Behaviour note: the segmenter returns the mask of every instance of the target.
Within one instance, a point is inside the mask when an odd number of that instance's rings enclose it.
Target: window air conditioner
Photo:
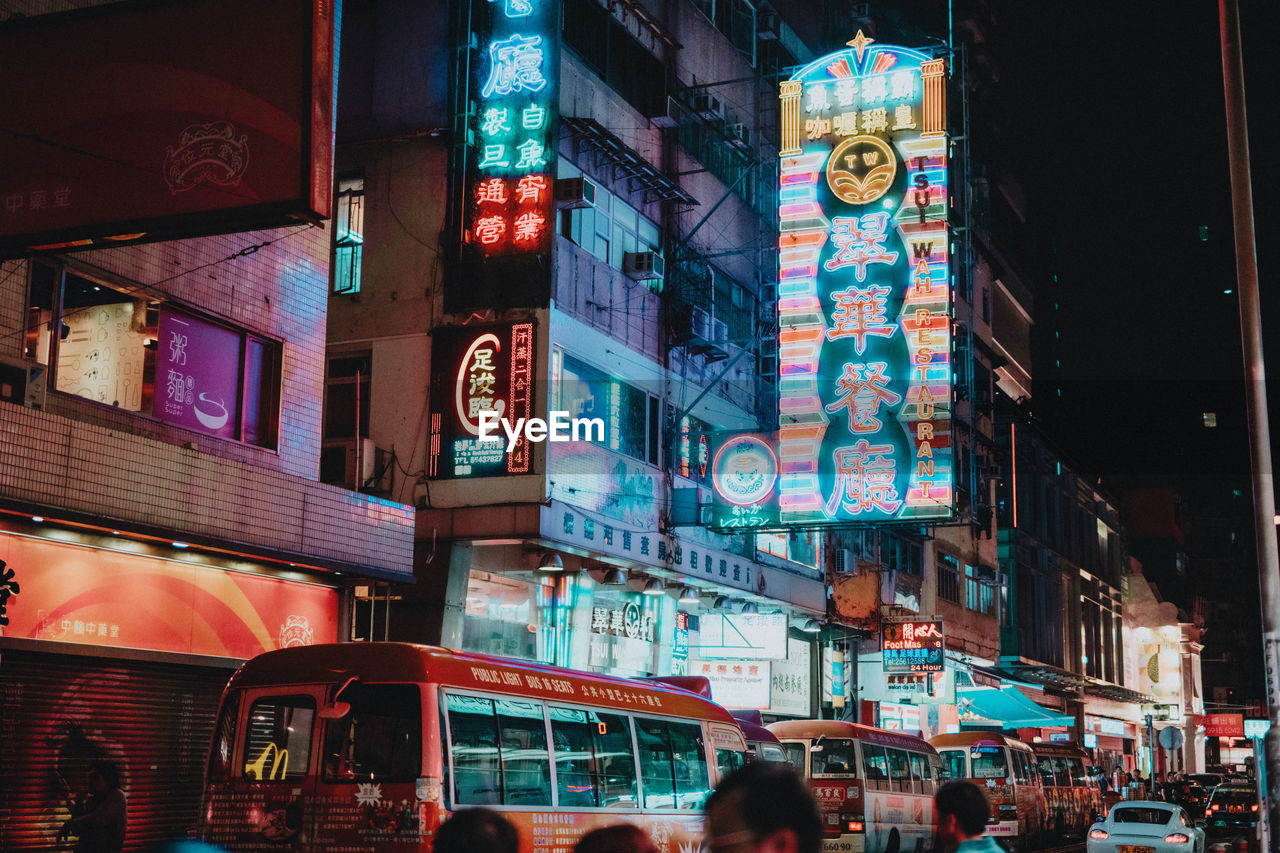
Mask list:
[[[594,207],[596,196],[596,185],[589,179],[580,176],[571,178],[558,179],[555,183],[555,199],[557,206],[562,209],[576,209]]]
[[[20,359],[0,358],[0,400],[42,410],[45,403],[46,379],[46,365]]]
[[[857,563],[852,550],[848,548],[839,548],[834,551],[833,568],[836,573],[853,573],[857,571]]]
[[[726,131],[729,144],[740,149],[745,150],[750,149],[750,134],[751,130],[749,126],[743,123],[735,123],[727,126]]]
[[[630,278],[637,281],[660,280],[664,278],[665,264],[663,257],[658,253],[651,251],[645,252],[625,252],[623,259],[623,271]]]
[[[693,99],[693,107],[695,112],[708,121],[723,121],[725,117],[725,106],[719,98],[707,92],[702,92],[695,95]]]
[[[727,324],[723,321],[716,319],[712,319],[711,324],[710,333],[707,338],[714,342],[726,342],[728,338]]]
[[[669,95],[662,95],[653,99],[650,109],[646,110],[646,116],[654,126],[666,128],[678,126],[681,108],[679,102],[673,97]]]
[[[695,307],[691,309],[691,328],[692,334],[696,337],[706,340],[710,340],[712,317],[703,309]]]

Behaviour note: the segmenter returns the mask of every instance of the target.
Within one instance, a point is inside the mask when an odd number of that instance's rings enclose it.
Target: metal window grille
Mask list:
[[[954,558],[947,555],[939,555],[937,563],[937,596],[941,599],[953,602],[958,604],[962,602],[961,596],[960,575],[958,563]]]

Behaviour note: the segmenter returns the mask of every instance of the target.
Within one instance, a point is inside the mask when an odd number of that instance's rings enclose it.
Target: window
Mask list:
[[[947,750],[939,753],[943,764],[942,773],[943,778],[952,780],[968,778],[968,771],[964,752],[957,750]]]
[[[599,418],[605,423],[605,443],[608,448],[656,466],[660,461],[659,402],[657,398],[626,383],[607,376],[601,371],[570,355],[561,353],[558,385],[553,391],[552,410],[567,411],[571,418]]]
[[[492,700],[482,698],[449,694],[446,699],[451,749],[451,760],[453,772],[453,804],[484,805],[501,804],[501,783],[496,720]]]
[[[233,691],[227,695],[220,712],[215,729],[209,764],[208,779],[212,781],[227,781],[231,776],[232,751],[234,747],[240,695],[238,691]]]
[[[562,807],[570,806],[624,808],[638,807],[636,766],[632,752],[629,721],[625,716],[576,709],[551,707],[550,712],[558,789],[558,804]]]
[[[911,793],[913,784],[908,755],[904,750],[891,748],[885,748],[893,790]]]
[[[315,702],[311,696],[283,696],[266,698],[255,701],[251,708],[246,732],[244,778],[258,781],[280,781],[300,779],[308,772],[312,737],[312,726],[315,715]]]
[[[542,706],[536,703],[512,700],[495,700],[500,734],[501,759],[503,782],[503,802],[507,805],[552,805],[547,770],[549,760]]]
[[[1037,766],[1042,785],[1048,787],[1056,785],[1055,775],[1052,760],[1048,758],[1038,759]]]
[[[908,753],[910,762],[912,776],[915,783],[915,792],[930,794],[934,792],[934,786],[930,767],[926,756],[921,753]]]
[[[649,252],[662,253],[658,227],[624,201],[601,186],[597,186],[595,206],[561,211],[560,231],[563,235],[613,268],[622,270],[624,253]],[[561,159],[557,169],[557,177],[564,178],[583,176],[583,172],[571,163]]]
[[[78,267],[39,260],[32,263],[23,356],[52,367],[54,390],[144,415],[197,432],[268,447],[276,446],[279,403],[281,344],[183,310],[156,292],[82,272]]]
[[[961,603],[961,594],[959,564],[955,557],[940,552],[937,557],[937,598],[956,603]]]
[[[969,608],[985,615],[995,615],[996,596],[995,582],[990,570],[984,567],[965,564],[966,590],[966,603]]]
[[[825,775],[830,776],[855,776],[857,771],[857,759],[853,740],[822,740],[821,745],[821,751],[813,753],[813,775],[816,777]]]
[[[970,750],[970,759],[972,767],[972,778],[979,779],[1006,778],[1009,774],[1009,766],[1005,748],[1001,746],[972,746]]]
[[[888,761],[883,747],[863,742],[862,746],[863,758],[863,767],[866,786],[870,788],[885,790],[892,790],[892,783],[890,777]]]
[[[563,43],[637,110],[644,111],[665,95],[666,74],[662,63],[627,31],[625,26],[594,0],[566,0],[562,12]]]
[[[639,746],[641,772],[645,808],[672,808],[700,810],[710,791],[705,755],[701,742],[701,732],[699,726],[640,717],[635,719],[637,742]]]
[[[397,782],[412,781],[419,775],[421,752],[421,706],[418,688],[412,685],[369,685],[353,684],[344,689],[337,700],[351,705],[348,714],[327,724],[324,743],[324,780],[340,782]]]
[[[334,294],[358,294],[361,289],[361,266],[364,228],[363,217],[364,195],[364,178],[361,176],[340,180],[335,201],[332,288]]]
[[[351,440],[369,435],[371,371],[371,352],[334,354],[328,357],[325,387],[320,478],[322,482],[339,485],[347,484],[347,455]]]
[[[805,763],[806,757],[809,753],[804,744],[790,742],[781,744],[786,757],[785,760],[803,774],[805,771]],[[816,765],[817,760],[816,757],[814,760]],[[814,774],[818,773],[815,769]]]
[[[756,547],[759,551],[812,568],[817,569],[819,556],[819,535],[814,531],[797,531],[793,530],[779,533],[756,533]]]
[[[455,695],[449,694],[446,701],[452,746],[451,755],[455,777],[454,802],[459,804],[551,805],[551,798],[547,768],[549,762],[542,708],[538,703]]]
[[[1088,781],[1087,772],[1084,766],[1082,759],[1076,758],[1070,758],[1066,761],[1073,786],[1088,786]]]

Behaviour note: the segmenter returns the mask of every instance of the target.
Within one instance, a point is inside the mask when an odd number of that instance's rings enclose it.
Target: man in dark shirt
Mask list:
[[[127,807],[125,795],[120,788],[118,770],[112,762],[104,760],[90,761],[88,772],[88,796],[81,799],[73,810],[72,818],[65,823],[59,834],[60,840],[68,835],[77,835],[76,853],[120,853],[123,847],[127,821]]]

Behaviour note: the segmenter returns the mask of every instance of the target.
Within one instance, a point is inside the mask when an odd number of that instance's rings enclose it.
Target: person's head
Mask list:
[[[433,847],[435,853],[519,853],[519,838],[514,826],[499,813],[486,808],[470,808],[456,811],[437,831]]]
[[[706,803],[706,850],[710,853],[818,853],[821,847],[821,819],[816,802],[805,780],[788,764],[781,762],[759,762],[746,765],[722,780]]]
[[[963,841],[982,836],[991,813],[989,801],[981,788],[969,781],[957,780],[943,784],[935,793],[935,818],[938,840],[944,848],[953,847]]]
[[[89,787],[92,792],[97,793],[112,790],[119,787],[119,775],[117,767],[113,762],[106,760],[94,760],[89,763],[87,773]]]
[[[583,835],[574,848],[574,853],[657,853],[656,845],[645,831],[631,824],[622,823],[595,829]]]

